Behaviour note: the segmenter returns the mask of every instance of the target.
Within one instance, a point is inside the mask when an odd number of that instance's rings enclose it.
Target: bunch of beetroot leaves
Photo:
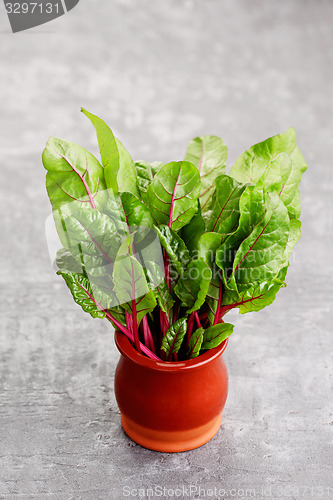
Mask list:
[[[63,277],[76,303],[94,318],[105,318],[128,338],[137,351],[155,360],[174,361],[194,358],[223,342],[233,332],[233,325],[224,321],[225,314],[236,307],[242,313],[259,310],[273,302],[279,289],[284,286],[291,251],[300,237],[300,200],[299,183],[307,165],[296,143],[295,129],[291,129],[253,146],[241,155],[226,176],[227,146],[216,136],[200,136],[190,142],[184,161],[161,163],[135,162],[106,124],[98,117],[82,109],[96,129],[101,161],[80,146],[54,137],[50,138],[43,153],[47,190],[52,206],[55,224],[62,247],[57,252],[57,273]]]

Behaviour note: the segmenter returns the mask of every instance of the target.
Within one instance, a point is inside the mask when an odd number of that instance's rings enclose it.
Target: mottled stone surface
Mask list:
[[[279,498],[310,499],[333,496],[332,441],[333,423],[332,392],[332,248],[328,248],[332,237],[332,93],[333,3],[325,0],[276,2],[261,1],[175,0],[127,0],[103,1],[83,0],[71,13],[35,30],[12,35],[2,3],[0,7],[0,133],[1,280],[0,393],[0,498],[7,499],[105,500],[125,498],[123,487],[144,488],[155,485],[171,488],[193,485],[226,490],[214,498]],[[165,160],[182,159],[188,140],[199,134],[211,133],[222,136],[229,146],[230,164],[247,146],[295,125],[301,148],[310,165],[303,182],[303,237],[294,253],[287,286],[273,305],[258,314],[231,315],[237,327],[225,354],[230,376],[230,390],[221,430],[211,442],[200,449],[181,454],[160,454],[138,447],[123,433],[113,391],[113,375],[118,356],[108,324],[83,314],[49,264],[43,224],[50,210],[44,186],[45,175],[39,158],[49,134],[68,138],[96,152],[95,134],[85,117],[78,113],[81,105],[105,118],[136,159]]]

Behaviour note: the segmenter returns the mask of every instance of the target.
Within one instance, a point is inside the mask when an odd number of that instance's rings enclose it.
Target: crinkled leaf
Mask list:
[[[125,192],[121,194],[121,199],[125,214],[128,226],[134,228],[139,226],[152,227],[156,223],[148,207],[132,193]]]
[[[79,209],[74,216],[70,216],[65,219],[65,223],[68,237],[69,249],[76,260],[79,264],[83,262],[85,268],[88,273],[93,276],[103,276],[112,274],[113,266],[117,253],[121,243],[120,237],[113,222],[105,215],[96,210],[86,208],[84,209]]]
[[[226,290],[222,297],[222,306],[231,306],[239,308],[239,313],[242,314],[253,311],[258,311],[271,304],[275,300],[277,292],[286,285],[284,281],[287,271],[288,265],[286,265],[272,281],[260,283],[256,286],[250,289],[246,289],[239,293],[230,290]]]
[[[199,172],[194,165],[188,162],[173,162],[163,166],[155,176],[147,191],[149,207],[155,218],[159,223],[167,225],[176,231],[180,229],[189,222],[197,210],[197,201],[200,193],[201,185]]]
[[[275,159],[271,161],[258,182],[263,184],[265,190],[275,190],[279,195],[292,217],[299,217],[300,211],[299,185],[301,180],[302,171],[290,157],[287,153],[280,153]]]
[[[227,147],[219,137],[207,135],[206,136],[198,137],[192,140],[189,145],[186,153],[185,160],[194,164],[199,169],[202,186],[200,196],[200,201],[203,213],[209,208],[209,207],[212,196],[215,190],[215,186],[214,182],[217,177],[225,172],[225,168],[227,156]]]
[[[112,301],[111,297],[105,295],[83,275],[64,271],[58,271],[57,274],[63,277],[72,294],[74,301],[81,306],[83,310],[95,318],[104,318],[106,314],[105,311],[109,306]]]
[[[243,153],[237,160],[230,171],[230,175],[240,182],[247,183],[256,184],[265,171],[271,161],[272,161],[281,153],[287,153],[293,160],[301,172],[305,171],[307,167],[306,163],[296,144],[296,133],[294,128],[289,128],[285,133],[274,136],[253,146]]]
[[[245,286],[249,288],[255,284],[260,282],[269,281],[274,278],[281,268],[285,261],[285,252],[289,234],[289,228],[290,224],[287,210],[276,193],[272,192],[267,195],[268,199],[266,206],[266,212],[262,220],[255,227],[251,233],[240,245],[237,251],[233,264],[231,273],[227,280],[228,284],[228,288],[235,289],[239,286]]]
[[[226,175],[220,175],[216,180],[216,190],[214,198],[213,208],[208,223],[207,230],[210,232],[214,232],[227,235],[236,230],[238,224],[240,212],[239,209],[239,200],[246,186],[237,182],[233,178]]]
[[[203,342],[201,348],[205,350],[217,347],[219,345],[228,337],[233,333],[234,325],[227,323],[221,323],[211,326],[204,331]]]
[[[152,291],[150,291],[146,279],[143,268],[136,258],[128,254],[127,256],[119,255],[116,260],[114,265],[113,278],[115,286],[115,290],[118,300],[118,304],[123,306],[132,316],[133,314],[133,301],[135,301],[137,316],[137,321],[139,325],[143,317],[154,309],[156,305],[156,300]]]
[[[103,206],[106,200],[107,194],[105,190],[106,186],[104,181],[103,168],[95,157],[90,153],[81,147],[73,143],[54,137],[50,137],[42,156],[43,164],[47,171],[46,184],[48,193],[53,209],[56,210],[69,203],[71,204],[76,200],[75,208],[88,205],[99,208]]]
[[[175,293],[181,301],[181,305],[188,308],[187,313],[189,314],[199,309],[204,303],[208,290],[212,275],[210,267],[205,263],[203,259],[199,259],[190,262],[186,271],[179,279],[174,289]]]
[[[201,214],[200,204],[197,212],[192,218],[190,222],[182,228],[181,234],[186,246],[192,254],[197,251],[198,247],[198,242],[200,237],[205,231],[205,222]]]
[[[216,252],[216,262],[222,269],[226,287],[237,291],[237,286],[246,284],[250,289],[256,282],[270,281],[277,273],[284,263],[284,256],[289,234],[289,216],[286,208],[278,196],[276,192],[265,193],[262,189],[252,186],[248,186],[242,195],[240,201],[240,210],[241,214],[238,228],[222,245]]]
[[[202,234],[198,241],[197,248],[198,246],[198,257],[203,259],[210,267],[214,267],[216,255],[216,251],[220,248],[224,240],[225,236],[220,234],[211,232],[206,233]]]
[[[84,269],[84,263],[82,258],[82,263],[78,264],[77,262],[72,255],[72,254],[68,249],[64,248],[60,248],[57,252],[56,257],[56,263],[59,270],[63,271],[67,271],[78,274],[82,273]]]
[[[146,261],[145,264],[146,275],[149,286],[153,293],[161,310],[166,313],[169,313],[174,303],[174,301],[171,295],[164,277],[164,270],[155,262],[150,261]]]
[[[143,161],[138,161],[134,164],[135,166],[138,186],[142,200],[143,200],[146,204],[148,200],[147,195],[147,190],[154,177],[163,165],[163,162],[156,162],[150,163]]]
[[[198,356],[199,356],[203,339],[204,328],[199,328],[193,332],[190,339],[188,351],[187,350],[188,359],[192,359]]]
[[[181,318],[171,325],[163,338],[161,349],[163,351],[166,353],[167,359],[170,359],[173,353],[177,353],[180,348],[187,330],[187,323],[186,318]]]
[[[177,273],[181,275],[183,271],[186,267],[190,260],[189,252],[184,242],[177,233],[168,227],[169,226],[161,225],[159,227],[155,226],[155,229],[157,233],[162,246],[165,250],[169,257],[172,264],[176,268]]]

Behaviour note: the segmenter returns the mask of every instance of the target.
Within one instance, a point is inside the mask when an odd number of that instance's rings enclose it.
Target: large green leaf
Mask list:
[[[193,257],[198,249],[198,242],[200,238],[205,232],[205,222],[201,214],[200,204],[199,202],[199,207],[197,212],[192,218],[190,222],[182,228],[181,232],[182,238]]]
[[[192,359],[196,357],[200,354],[201,346],[202,346],[204,329],[202,328],[198,328],[197,330],[193,332],[191,336],[187,353],[189,359]]]
[[[216,252],[216,262],[223,272],[226,287],[237,290],[237,284],[247,284],[250,289],[255,282],[268,281],[276,275],[284,261],[284,255],[289,235],[289,216],[286,208],[276,192],[265,193],[262,187],[247,186],[240,199],[240,216],[238,228],[222,245]]]
[[[269,281],[274,278],[281,268],[285,261],[285,251],[289,236],[289,230],[290,226],[288,213],[286,208],[276,193],[272,192],[266,196],[266,210],[263,218],[254,228],[248,237],[240,244],[233,262],[231,273],[227,280],[229,288],[237,290],[238,286],[249,288],[256,283]]]
[[[224,234],[220,234],[211,232],[208,232],[201,235],[198,241],[197,248],[198,246],[198,258],[203,258],[206,263],[211,267],[214,267],[216,255],[216,251],[220,248],[225,238]]]
[[[204,332],[203,336],[203,340],[201,348],[205,350],[217,347],[219,345],[228,337],[233,333],[234,325],[227,323],[220,323],[207,328]]]
[[[135,307],[137,315],[137,323],[139,325],[143,317],[154,309],[156,305],[156,300],[152,291],[150,291],[147,282],[144,271],[141,265],[134,256],[127,254],[129,255],[119,255],[116,260],[114,266],[113,277],[118,304],[121,305],[132,315]]]
[[[247,183],[256,184],[268,166],[270,162],[274,160],[280,153],[287,153],[293,160],[300,171],[305,172],[307,165],[296,143],[296,133],[294,128],[289,128],[286,132],[272,137],[251,147],[240,156],[230,170],[230,175],[240,182]]]
[[[118,191],[117,177],[120,163],[119,160],[119,153],[116,140],[111,130],[104,121],[95,115],[92,114],[83,108],[80,110],[89,118],[96,130],[97,137],[102,161],[104,169],[104,174],[107,188],[112,190],[116,194]]]
[[[181,318],[171,325],[164,336],[162,341],[161,350],[165,352],[168,360],[171,358],[172,354],[177,353],[180,348],[187,330],[187,323],[186,318]]]
[[[137,185],[136,173],[133,160],[120,141],[114,137],[113,133],[106,123],[101,119],[81,107],[81,110],[90,120],[95,128],[97,136],[104,172],[106,187],[112,190],[114,194],[127,191],[139,196],[139,191]]]
[[[117,177],[118,188],[119,192],[129,192],[133,194],[138,197],[140,197],[140,192],[138,186],[138,181],[135,168],[134,163],[130,155],[121,142],[116,138],[116,141],[119,153],[119,168],[118,172]]]
[[[286,265],[272,281],[260,283],[252,288],[243,291],[238,293],[232,290],[226,290],[222,297],[222,307],[226,310],[234,308],[239,308],[239,313],[242,314],[253,311],[258,311],[271,304],[275,300],[277,292],[286,285],[284,281],[287,271],[288,265]]]
[[[164,270],[155,262],[149,261],[145,261],[146,276],[148,281],[149,287],[153,292],[157,302],[161,310],[166,313],[169,313],[174,303],[174,301],[171,295],[164,277]]]
[[[74,301],[81,306],[83,310],[95,318],[105,318],[105,310],[109,307],[112,302],[112,298],[110,296],[106,296],[83,275],[64,271],[58,271],[57,274],[63,277],[72,294]]]
[[[190,263],[186,271],[179,279],[174,289],[175,293],[181,301],[181,305],[188,308],[187,313],[189,314],[199,309],[204,303],[208,290],[212,275],[210,267],[205,262],[202,258],[191,262]]]
[[[186,153],[185,160],[194,164],[199,169],[202,186],[200,196],[200,200],[203,213],[209,208],[211,198],[215,190],[215,186],[214,182],[217,177],[225,172],[225,168],[227,156],[227,147],[221,139],[215,136],[206,135],[206,136],[198,137],[192,140],[189,145]]]
[[[149,206],[156,220],[161,224],[165,224],[177,231],[189,222],[197,210],[197,201],[200,193],[201,185],[199,173],[195,166],[188,162],[173,162],[163,166],[155,176],[147,191]]]
[[[187,265],[190,261],[190,257],[189,252],[184,242],[177,233],[168,227],[169,226],[161,225],[159,227],[155,226],[155,229],[157,233],[162,246],[170,258],[171,263],[174,267],[177,272],[180,276]]]
[[[64,209],[66,204],[66,212],[67,214],[79,207],[91,206],[93,208],[103,208],[107,198],[107,194],[104,176],[103,168],[93,155],[81,147],[73,143],[57,138],[51,137],[48,142],[43,152],[42,160],[44,166],[47,171],[46,182],[46,186],[53,210]]]
[[[275,159],[271,161],[258,182],[263,184],[265,190],[275,190],[279,195],[289,212],[291,217],[299,217],[301,211],[300,207],[299,186],[301,180],[302,172],[300,169],[287,153],[280,153]]]
[[[83,261],[84,267],[89,274],[93,276],[112,275],[113,266],[118,250],[121,244],[121,240],[114,223],[104,214],[96,210],[86,208],[84,209],[79,209],[74,216],[68,216],[65,220],[65,224],[68,238],[69,248],[73,256],[80,265]]]
[[[157,162],[149,163],[145,161],[138,161],[134,164],[135,166],[138,186],[142,200],[147,203],[148,199],[147,194],[147,190],[157,172],[158,172],[163,165],[163,162]]]
[[[220,175],[216,180],[216,190],[214,198],[213,208],[208,222],[207,231],[227,235],[236,230],[238,223],[240,211],[239,210],[239,204],[240,198],[245,189],[246,186],[237,182],[233,178],[226,175]]]
[[[74,258],[69,250],[65,248],[61,248],[57,251],[56,258],[56,263],[59,270],[63,271],[67,271],[78,274],[83,273],[84,269],[84,265],[83,256],[82,257],[82,262],[78,263]]]
[[[126,217],[127,223],[130,228],[133,228],[141,226],[148,227],[153,227],[155,221],[148,207],[140,200],[133,194],[128,192],[121,193],[121,200],[124,210]]]

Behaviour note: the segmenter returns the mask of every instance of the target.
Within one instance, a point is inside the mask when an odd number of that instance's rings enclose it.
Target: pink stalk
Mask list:
[[[191,313],[191,314],[188,321],[188,325],[187,340],[187,348],[189,347],[190,339],[192,334],[194,321],[194,313]]]
[[[220,282],[219,291],[219,295],[217,309],[216,314],[215,312],[214,323],[212,324],[216,325],[218,322],[220,318],[221,303],[222,299],[222,289],[223,291],[222,279]]]
[[[149,348],[153,351],[152,352],[156,353],[156,350],[154,342],[151,331],[150,330],[147,318],[145,315],[142,321],[143,327],[143,331],[145,343],[147,347],[151,347]]]
[[[133,334],[128,331],[124,326],[113,317],[110,313],[106,312],[106,317],[115,324],[116,327],[124,334],[134,343],[134,338]],[[150,358],[154,360],[158,360],[159,361],[161,360],[157,355],[152,352],[144,345],[140,342],[140,350]]]
[[[132,301],[132,315],[133,333],[135,346],[138,352],[141,352],[139,337],[138,327],[137,320],[137,316],[136,303],[134,298]]]
[[[201,322],[200,321],[199,316],[197,312],[196,310],[194,314],[195,318],[198,328],[202,328]]]

